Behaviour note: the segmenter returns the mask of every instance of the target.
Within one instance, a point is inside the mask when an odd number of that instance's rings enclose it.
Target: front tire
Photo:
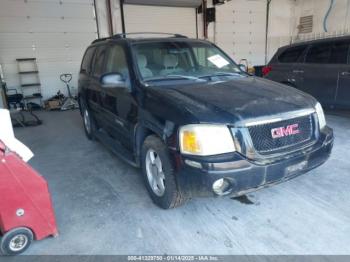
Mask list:
[[[4,255],[17,255],[22,253],[29,248],[34,238],[33,234],[31,230],[27,228],[21,227],[22,228],[17,228],[12,230],[8,232],[2,237],[0,247],[1,253]]]
[[[173,165],[170,159],[167,147],[157,136],[151,135],[145,139],[142,149],[142,171],[146,187],[154,203],[164,209],[174,208],[183,204],[187,199],[179,187],[175,177]]]

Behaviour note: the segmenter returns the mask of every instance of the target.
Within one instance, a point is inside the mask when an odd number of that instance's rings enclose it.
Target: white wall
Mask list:
[[[278,47],[289,44],[296,41],[303,41],[326,37],[329,36],[338,36],[350,33],[350,12],[349,8],[350,4],[350,0],[335,0],[331,11],[327,20],[327,26],[328,32],[324,32],[323,24],[324,18],[330,5],[330,0],[272,0],[271,4],[268,37],[268,59],[270,59],[277,49]],[[299,34],[298,29],[299,21],[299,17],[313,15],[313,29],[312,33],[304,34]]]
[[[324,32],[323,23],[325,15],[330,5],[330,0],[296,0],[295,4],[294,25],[295,31],[292,38],[306,39],[321,38],[327,36],[333,36],[345,34],[349,34],[350,26],[350,9],[349,11],[350,1],[348,0],[335,0],[334,5],[330,13],[328,18],[327,23],[328,32]],[[299,18],[302,16],[306,16],[309,15],[314,15],[314,25],[313,32],[309,34],[302,34],[298,35],[297,29],[296,29],[299,23]]]
[[[59,90],[65,92],[65,88],[59,79],[59,74],[67,72],[73,73],[72,85],[77,87],[77,76],[83,53],[86,48],[96,36],[96,23],[93,10],[93,0],[0,0],[0,63],[3,67],[6,82],[10,88],[19,87],[19,78],[17,72],[16,58],[37,57],[42,87],[42,92],[45,98],[52,96]],[[265,38],[266,8],[267,0],[233,0],[221,6],[217,6],[217,22],[209,25],[208,39],[215,42],[237,61],[243,58],[248,58],[250,65],[265,64]],[[308,38],[323,37],[323,18],[329,6],[330,0],[271,0],[267,48],[267,61],[274,54],[278,47],[288,44],[295,38],[307,39]],[[350,23],[349,4],[350,0],[335,0],[334,8],[331,12],[327,23],[330,35],[349,33]],[[312,34],[298,35],[297,28],[300,16],[314,15],[314,30]],[[114,33],[120,33],[122,30],[119,0],[111,0],[112,20]],[[105,19],[105,0],[96,0],[99,16]],[[157,31],[172,31],[177,30],[165,22],[162,25],[158,24]],[[198,15],[198,26],[199,38],[203,37],[203,30],[202,15]],[[105,21],[101,21],[101,34],[108,35],[108,31]],[[208,7],[212,6],[212,1],[208,0]],[[188,27],[194,27],[195,19]],[[178,15],[180,20],[182,15],[179,11]],[[137,16],[143,16],[140,11]]]
[[[96,36],[96,24],[93,13],[93,0],[29,0],[25,1],[21,0],[0,0],[0,63],[3,68],[5,80],[9,88],[19,88],[19,78],[17,72],[16,58],[22,58],[33,57],[37,58],[42,88],[42,93],[45,98],[52,96],[59,90],[66,92],[64,84],[59,79],[59,74],[64,73],[73,73],[73,78],[72,85],[77,88],[77,81],[78,73],[83,53],[86,48]]]
[[[248,59],[249,66],[265,64],[265,51],[266,29],[266,0],[257,0],[253,1],[245,0],[235,0],[222,5],[216,5],[215,39],[215,43],[228,53],[237,63],[242,59]]]
[[[295,19],[294,15],[295,11],[295,0],[272,0],[270,5],[269,20],[268,30],[267,53],[267,61],[269,61],[275,53],[279,47],[290,44],[292,35],[295,30]]]
[[[126,32],[128,33],[133,32],[161,32],[178,33],[186,35],[190,37],[196,37],[195,22],[195,8],[191,8],[160,6],[142,5],[124,4],[124,16]],[[121,11],[120,6],[120,0],[111,0],[113,34],[122,33]],[[105,2],[105,0],[96,0],[96,4],[100,1]],[[97,10],[99,16],[104,16],[99,14],[100,10]]]
[[[108,12],[107,1],[105,0],[95,0],[95,3],[96,7],[95,7],[97,19],[98,23],[99,35],[100,38],[109,37],[110,35],[109,23],[108,18]]]
[[[195,8],[189,7],[178,7],[156,6],[147,6],[139,5],[125,4],[124,7],[125,25],[127,33],[138,32],[164,32],[177,33],[185,35],[192,38],[196,38],[196,17]]]
[[[265,64],[266,12],[267,0],[235,0],[230,1],[223,5],[216,5],[216,23],[210,23],[208,29],[208,40],[216,43],[238,62],[244,58],[248,60],[250,66]],[[127,31],[143,31],[178,32],[194,37],[195,22],[194,18],[188,19],[185,13],[177,10],[186,10],[181,8],[125,5],[124,10]],[[268,51],[268,60],[280,46],[289,43],[291,36],[291,17],[295,0],[272,0],[270,15],[270,23]],[[114,34],[122,32],[120,7],[119,0],[111,0],[111,4],[113,27]],[[198,14],[198,32],[199,38],[203,38],[203,19],[202,14]],[[98,8],[98,17],[104,17],[104,11]],[[137,27],[130,25],[130,21],[138,21]],[[208,0],[207,7],[213,7],[212,0]],[[97,6],[106,0],[96,0]],[[99,31],[107,31],[106,26]],[[175,10],[173,13],[168,12],[170,9]],[[167,20],[165,17],[173,18]],[[140,23],[145,24],[139,27]],[[178,22],[173,20],[178,18]],[[99,22],[103,27],[103,22]],[[189,30],[184,30],[187,26]],[[176,17],[172,14],[175,13]]]

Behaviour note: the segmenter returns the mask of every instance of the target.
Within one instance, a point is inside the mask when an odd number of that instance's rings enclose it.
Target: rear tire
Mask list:
[[[95,133],[97,129],[96,123],[94,120],[94,119],[91,114],[91,111],[89,110],[84,102],[81,102],[81,110],[83,119],[84,129],[86,136],[89,140],[94,140],[95,138]]]
[[[175,176],[173,165],[170,159],[167,147],[157,136],[151,135],[145,139],[142,149],[141,157],[143,178],[147,189],[154,203],[164,209],[174,208],[183,204],[188,199],[180,189]]]
[[[8,232],[2,237],[0,247],[1,253],[4,255],[9,255],[11,256],[20,254],[27,250],[33,241],[34,237],[32,232],[31,230],[27,228],[21,227],[22,228],[17,228],[12,230]]]

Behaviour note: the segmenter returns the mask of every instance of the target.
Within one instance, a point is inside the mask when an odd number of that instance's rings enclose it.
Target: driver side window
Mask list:
[[[119,45],[114,45],[109,48],[107,57],[106,66],[106,72],[104,73],[117,73],[121,74],[124,80],[128,83],[130,78],[129,75],[129,71],[125,52],[123,47]]]

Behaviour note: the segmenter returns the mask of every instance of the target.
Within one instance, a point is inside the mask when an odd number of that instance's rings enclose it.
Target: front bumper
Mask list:
[[[275,159],[269,159],[264,163],[258,162],[247,158],[238,153],[234,153],[211,157],[194,157],[177,155],[177,177],[180,188],[194,196],[201,196],[216,195],[212,189],[213,183],[219,179],[224,178],[230,182],[230,190],[225,193],[225,195],[236,196],[242,195],[252,191],[288,180],[305,173],[321,165],[329,158],[333,145],[333,132],[331,128],[327,127],[322,130],[316,143],[311,146],[301,149],[291,154],[286,155],[282,155]]]

